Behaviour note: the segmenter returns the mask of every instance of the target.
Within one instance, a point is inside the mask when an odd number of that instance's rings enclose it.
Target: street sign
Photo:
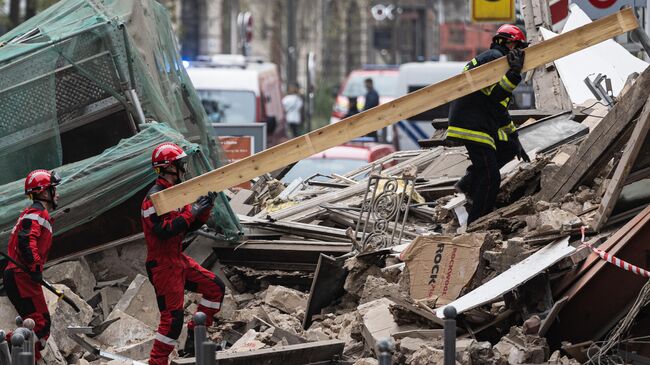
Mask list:
[[[472,22],[478,23],[483,22],[514,22],[515,18],[515,0],[471,0],[471,16]]]
[[[593,20],[595,20],[618,11],[624,6],[647,7],[647,0],[571,0],[572,3],[576,4]]]

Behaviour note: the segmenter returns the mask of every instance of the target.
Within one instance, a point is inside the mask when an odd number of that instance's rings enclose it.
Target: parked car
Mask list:
[[[282,102],[281,82],[276,65],[272,63],[247,59],[240,55],[219,55],[208,58],[201,58],[197,61],[188,63],[187,72],[198,93],[204,108],[209,118],[211,123],[267,123],[267,131],[268,145],[275,145],[286,140],[286,125]]]
[[[282,182],[289,183],[299,177],[305,179],[312,177],[316,174],[327,175],[334,173],[342,175],[385,156],[395,152],[395,148],[391,145],[372,142],[357,142],[353,141],[340,146],[334,147],[313,155],[306,159],[300,161],[283,177]]]
[[[380,97],[380,104],[388,102],[396,98],[398,94],[397,81],[399,72],[397,66],[366,66],[366,68],[352,71],[341,85],[338,92],[333,108],[330,119],[330,123],[335,123],[344,118],[347,113],[349,108],[348,101],[348,97],[357,97],[357,105],[360,112],[364,107],[366,90],[364,84],[364,79],[371,78],[373,81],[374,87]]]

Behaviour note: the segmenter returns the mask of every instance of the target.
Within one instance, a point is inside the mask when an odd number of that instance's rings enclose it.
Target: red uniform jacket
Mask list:
[[[36,201],[22,212],[13,229],[8,244],[8,255],[15,260],[23,264],[33,272],[40,272],[45,264],[52,244],[52,221],[48,212],[40,202]],[[17,268],[11,261],[7,266],[7,270]]]
[[[185,262],[182,252],[182,242],[186,233],[190,231],[198,228],[208,220],[210,215],[210,209],[206,209],[197,217],[192,216],[191,205],[186,205],[181,209],[167,213],[161,216],[157,215],[150,196],[173,185],[163,178],[158,178],[143,201],[141,208],[141,219],[148,252],[147,257],[147,262],[156,261],[158,265],[171,264],[181,264]]]

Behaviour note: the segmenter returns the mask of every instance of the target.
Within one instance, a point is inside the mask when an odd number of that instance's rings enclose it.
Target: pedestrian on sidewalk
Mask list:
[[[56,209],[59,197],[55,190],[61,179],[54,171],[40,170],[35,170],[28,174],[25,181],[25,193],[32,202],[20,215],[10,235],[7,255],[30,271],[26,271],[11,262],[7,265],[3,275],[5,290],[11,302],[23,320],[30,318],[36,322],[33,331],[36,337],[35,342],[35,359],[39,360],[50,333],[51,319],[41,285],[43,268],[47,260],[52,243],[52,221],[49,212]],[[12,334],[8,334],[6,339],[10,339]]]
[[[380,98],[378,92],[375,90],[372,78],[365,78],[364,83],[366,90],[364,106],[362,111],[366,111],[379,105]],[[377,131],[372,131],[366,136],[373,137],[378,142],[378,135]]]
[[[524,62],[524,53],[522,49],[528,46],[524,33],[515,25],[506,24],[499,28],[493,39],[490,49],[480,54],[465,66],[464,71],[468,70],[507,55],[509,69],[499,82],[451,102],[449,117],[449,125],[446,138],[463,143],[467,149],[472,164],[468,167],[465,175],[456,185],[457,190],[465,194],[472,203],[469,213],[468,224],[493,210],[501,182],[499,169],[516,156],[526,162],[530,161],[519,140],[517,131],[508,111],[513,91],[522,79],[521,74]]]
[[[299,86],[295,84],[289,87],[287,95],[283,97],[282,102],[286,117],[286,120],[291,130],[293,139],[301,134],[302,124],[302,114],[303,100],[299,93]]]
[[[177,344],[184,323],[184,290],[201,293],[202,297],[197,310],[206,314],[206,328],[212,325],[214,315],[219,312],[223,299],[225,287],[222,281],[213,273],[200,266],[196,261],[184,254],[182,245],[183,239],[188,232],[198,229],[209,219],[216,194],[212,193],[199,197],[195,203],[162,215],[157,214],[150,198],[152,194],[162,191],[183,181],[187,156],[183,149],[172,143],[163,143],[154,149],[152,155],[152,165],[158,176],[143,202],[141,209],[141,219],[147,247],[146,269],[149,279],[154,287],[160,312],[160,322],[149,360],[149,365],[167,365],[169,355]],[[188,324],[188,335],[183,352],[189,356],[194,356],[194,323],[192,319]]]

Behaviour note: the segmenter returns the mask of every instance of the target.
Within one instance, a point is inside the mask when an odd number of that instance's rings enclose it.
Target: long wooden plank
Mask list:
[[[216,353],[217,363],[221,365],[264,365],[271,364],[298,365],[312,363],[329,362],[341,357],[345,346],[345,342],[338,340],[323,341],[277,347],[237,353],[233,353],[221,351]],[[179,358],[172,361],[172,365],[185,365],[196,364],[195,358],[187,358],[183,359]]]
[[[646,101],[650,87],[650,68],[647,68],[638,78],[633,86],[609,112],[603,119],[590,133],[587,138],[580,146],[577,152],[571,156],[553,177],[553,183],[546,186],[538,195],[539,200],[551,201],[558,200],[571,191],[581,182],[585,175],[594,169],[594,164],[599,161],[608,150],[610,145],[616,141],[621,133],[642,108]]]
[[[604,195],[594,220],[594,230],[599,231],[606,222],[614,208],[621,192],[626,182],[627,178],[642,147],[645,143],[650,127],[650,96],[646,101],[645,105],[636,124],[622,156],[618,163],[617,167]]]
[[[160,192],[152,195],[152,200],[158,214],[163,214],[193,202],[200,196],[210,191],[220,191],[305,158],[319,152],[388,126],[399,121],[459,98],[498,82],[509,68],[506,58],[499,59],[411,93],[390,102],[301,136],[241,160],[212,171]],[[625,9],[619,12],[525,49],[526,56],[523,70],[527,71],[639,27],[638,22],[631,9]]]

